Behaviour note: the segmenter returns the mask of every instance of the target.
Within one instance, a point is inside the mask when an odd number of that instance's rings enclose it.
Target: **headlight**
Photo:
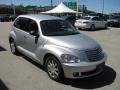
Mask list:
[[[67,54],[62,54],[61,57],[64,61],[64,62],[71,63],[79,63],[80,61],[81,60],[77,57],[73,55]]]

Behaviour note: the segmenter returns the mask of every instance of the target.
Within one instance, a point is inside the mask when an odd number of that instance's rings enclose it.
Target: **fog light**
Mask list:
[[[75,77],[79,77],[79,72],[74,72],[73,75]]]

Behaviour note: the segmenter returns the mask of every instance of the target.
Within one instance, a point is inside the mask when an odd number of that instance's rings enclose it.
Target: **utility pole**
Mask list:
[[[79,3],[78,5],[79,1],[80,0],[77,0],[77,14],[79,11]]]
[[[77,0],[77,17],[79,13],[79,0]]]
[[[51,10],[53,6],[53,1],[51,0]]]
[[[11,0],[11,4],[13,9],[13,14],[15,17],[15,5],[13,0]]]
[[[103,1],[103,5],[102,10],[102,15],[104,12],[104,0]]]
[[[83,1],[81,0],[81,14],[83,17],[83,7],[84,9]]]
[[[96,4],[97,2],[96,6],[96,10],[97,14],[99,12],[98,8],[99,10],[98,6],[99,4],[98,0],[96,0]]]

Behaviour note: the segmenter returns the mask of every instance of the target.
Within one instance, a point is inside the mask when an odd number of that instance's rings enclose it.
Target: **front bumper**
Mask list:
[[[63,68],[64,74],[66,78],[81,78],[90,77],[98,74],[102,72],[104,68],[105,64],[105,62],[107,59],[107,55],[105,54],[103,59],[96,62],[88,62],[74,63],[65,63],[61,64],[63,65]]]

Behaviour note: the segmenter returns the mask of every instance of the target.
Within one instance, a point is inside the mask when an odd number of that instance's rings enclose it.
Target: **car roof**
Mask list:
[[[63,19],[58,17],[48,15],[40,14],[27,14],[25,15],[21,15],[17,17],[24,17],[28,18],[33,19],[39,22],[45,20],[50,20]]]
[[[95,17],[99,17],[97,16],[81,16],[84,17],[89,17],[91,19]],[[78,21],[81,20],[85,20],[83,19],[79,18],[81,19],[76,20]]]

